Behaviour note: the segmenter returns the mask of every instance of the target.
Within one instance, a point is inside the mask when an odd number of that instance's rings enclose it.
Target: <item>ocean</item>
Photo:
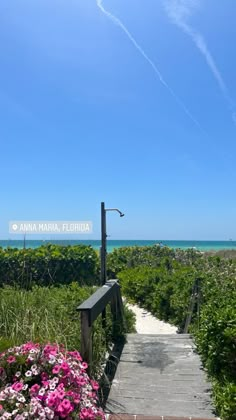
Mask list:
[[[161,240],[107,240],[107,251],[111,253],[113,249],[122,247],[133,246],[148,246],[160,243],[171,248],[178,248],[182,249],[195,248],[198,250],[203,251],[215,250],[213,251],[223,250],[236,249],[236,241],[217,241],[175,240]],[[101,245],[100,240],[31,240],[25,239],[25,248],[35,248],[49,243],[61,245],[75,245],[80,244],[91,245],[94,249],[99,250]],[[21,240],[0,240],[0,247],[6,248],[7,247],[11,247],[21,249],[24,247],[24,243],[23,239]]]

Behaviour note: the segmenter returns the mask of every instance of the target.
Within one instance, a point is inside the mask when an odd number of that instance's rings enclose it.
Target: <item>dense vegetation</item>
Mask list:
[[[19,285],[20,287],[29,288],[35,284],[45,286],[63,284],[69,284],[74,281],[78,282],[81,285],[93,285],[98,283],[98,271],[99,263],[97,255],[92,247],[83,245],[75,246],[61,246],[49,244],[35,249],[18,249],[10,248],[4,249],[0,248],[0,285],[6,284],[11,285]]]
[[[181,333],[183,329],[188,312],[194,283],[199,282],[199,292],[200,314],[198,314],[197,305],[193,308],[193,314],[190,332],[194,335],[199,352],[213,384],[213,395],[218,414],[225,420],[236,420],[236,260],[231,258],[222,258],[218,256],[207,256],[193,250],[184,251],[178,250],[171,250],[166,247],[162,248],[155,246],[142,248],[137,247],[118,249],[109,255],[108,268],[111,275],[120,279],[123,293],[131,300],[136,302],[150,311],[159,318],[177,325]]]
[[[89,246],[65,246],[48,245],[33,249],[0,249],[0,351],[16,345],[20,345],[28,341],[43,343],[54,342],[65,345],[69,350],[80,350],[80,315],[76,308],[95,291],[99,283],[99,262],[97,253]],[[101,315],[93,325],[93,363],[92,370],[94,375],[98,374],[102,362],[114,339],[125,337],[126,331],[134,331],[134,315],[125,307],[126,323],[123,325],[119,324],[113,325],[110,311],[108,306],[107,311],[107,324],[105,333],[101,321]]]
[[[204,364],[212,381],[215,404],[220,417],[225,420],[236,420],[236,414],[236,280],[236,260],[233,253],[221,255],[203,254],[193,250],[183,251],[170,249],[166,247],[154,246],[150,247],[132,247],[116,249],[108,255],[108,277],[121,279],[123,293],[131,300],[137,302],[160,318],[179,326],[179,332],[183,331],[194,283],[198,282],[199,290],[200,314],[196,304],[193,309],[193,313],[190,331],[194,336]],[[48,245],[34,250],[0,249],[0,351],[16,344],[21,344],[29,340],[44,343],[49,341],[65,344],[67,349],[80,349],[80,328],[79,315],[75,308],[91,294],[99,283],[99,261],[97,253],[89,246],[63,247]],[[101,323],[101,319],[97,320],[93,328],[94,348],[94,361],[93,372],[97,375],[100,364],[109,345],[117,334],[121,336],[133,329],[134,319],[126,309],[126,330],[118,325],[114,331],[111,326],[111,316],[108,309],[107,329],[105,335]]]
[[[49,342],[63,344],[70,350],[80,350],[80,316],[76,309],[80,303],[86,299],[94,292],[94,288],[90,287],[79,287],[77,283],[73,283],[69,285],[56,287],[47,287],[35,286],[30,290],[28,290],[7,286],[0,289],[0,352],[9,347],[22,344],[29,341],[36,342],[45,343]],[[106,332],[105,334],[101,324],[101,317],[98,318],[93,327],[93,374],[97,374],[106,352],[110,346],[114,338],[114,332],[112,328],[111,315],[108,307],[107,314],[107,323]],[[126,331],[133,331],[134,318],[126,308],[126,320],[125,329],[116,327],[116,334],[119,333],[121,337],[125,335]]]

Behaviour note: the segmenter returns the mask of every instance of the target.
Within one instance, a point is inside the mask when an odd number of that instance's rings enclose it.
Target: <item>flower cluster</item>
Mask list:
[[[0,419],[14,419],[18,420],[29,419],[63,419],[70,420],[74,419],[89,420],[105,420],[104,412],[98,407],[98,402],[97,391],[99,387],[97,382],[90,379],[86,372],[87,364],[83,362],[79,352],[75,351],[66,351],[64,347],[53,344],[42,345],[29,342],[23,345],[9,349],[5,352],[0,354]]]

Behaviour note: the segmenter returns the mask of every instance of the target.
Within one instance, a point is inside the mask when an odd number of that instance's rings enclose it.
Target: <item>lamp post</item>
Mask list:
[[[122,217],[125,215],[119,209],[115,208],[110,208],[106,209],[105,207],[105,203],[101,201],[101,283],[103,286],[106,282],[106,275],[107,277],[106,270],[106,256],[107,252],[106,247],[106,240],[107,236],[106,229],[106,212],[109,211],[115,211],[119,213],[120,217]]]

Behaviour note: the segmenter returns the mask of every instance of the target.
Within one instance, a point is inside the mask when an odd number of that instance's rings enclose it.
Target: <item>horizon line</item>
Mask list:
[[[236,238],[235,240],[230,238],[231,239],[140,239],[136,238],[134,239],[107,239],[107,242],[112,241],[155,241],[163,243],[164,242],[178,242],[189,242],[193,241],[198,242],[236,242]],[[86,242],[93,241],[101,241],[101,238],[86,239],[82,239],[76,238],[77,239],[70,238],[62,239],[64,238],[50,239],[43,239],[35,238],[29,239],[25,238],[25,241],[40,241],[44,242],[57,241],[88,241]],[[2,238],[0,241],[24,241],[24,238],[15,239],[7,238]]]

